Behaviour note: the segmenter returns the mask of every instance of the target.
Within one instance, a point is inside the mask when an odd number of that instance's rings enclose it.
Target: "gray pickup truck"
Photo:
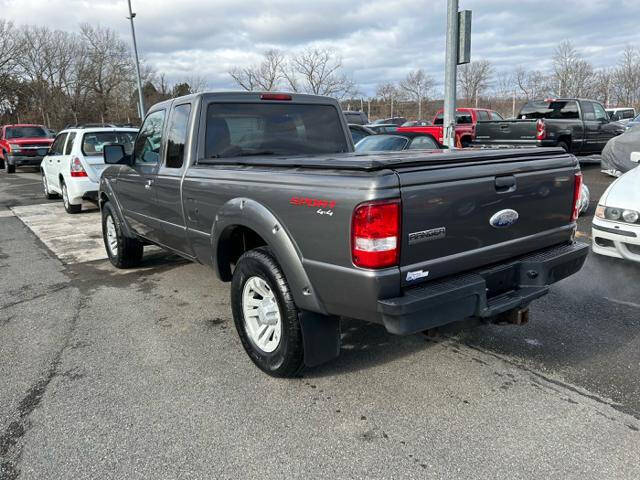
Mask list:
[[[581,269],[589,247],[574,242],[581,175],[576,158],[557,149],[531,149],[516,151],[419,151],[355,155],[348,127],[336,101],[315,95],[242,93],[200,93],[160,103],[150,108],[136,140],[133,155],[127,156],[119,144],[104,147],[105,162],[111,164],[102,175],[99,196],[105,246],[111,262],[120,269],[140,263],[144,246],[152,243],[189,259],[211,266],[222,281],[231,282],[231,303],[236,329],[249,356],[259,368],[273,376],[289,376],[336,357],[340,350],[340,317],[349,317],[382,324],[393,334],[411,334],[465,319],[521,319],[530,303],[548,292],[549,286]]]
[[[503,146],[559,147],[568,152],[579,154],[589,154],[600,153],[609,140],[625,131],[625,127],[619,123],[611,121],[605,109],[599,102],[591,100],[566,98],[531,101],[525,104],[518,114],[515,120],[505,120],[478,122],[473,145],[494,147]]]

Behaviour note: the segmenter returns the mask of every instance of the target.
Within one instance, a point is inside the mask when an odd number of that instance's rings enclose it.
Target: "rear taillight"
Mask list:
[[[538,119],[536,123],[536,139],[539,140],[544,140],[546,137],[546,126],[543,119]]]
[[[583,176],[581,172],[577,172],[574,177],[574,185],[573,204],[571,218],[572,222],[577,220],[579,216],[580,206],[581,191]]]
[[[399,246],[401,223],[401,204],[399,199],[376,202],[370,202],[359,205],[353,213],[352,226],[352,253],[353,263],[359,267],[376,269],[397,265],[399,258]]]
[[[87,174],[79,158],[77,157],[73,157],[71,161],[70,170],[71,177],[87,177]]]

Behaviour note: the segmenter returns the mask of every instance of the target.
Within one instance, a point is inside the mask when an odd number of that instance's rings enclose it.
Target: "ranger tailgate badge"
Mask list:
[[[490,225],[496,228],[505,228],[511,226],[516,223],[519,217],[518,212],[512,209],[506,209],[500,211],[496,213],[491,217],[489,221]]]
[[[443,238],[446,236],[446,227],[439,227],[433,229],[410,233],[408,236],[408,241],[409,245],[412,245],[418,243],[435,240]]]
[[[429,271],[419,270],[420,271],[416,271],[408,272],[406,276],[406,281],[412,281],[428,277],[429,273]]]

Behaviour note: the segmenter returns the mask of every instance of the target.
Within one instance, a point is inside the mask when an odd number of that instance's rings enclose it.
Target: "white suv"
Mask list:
[[[97,201],[97,196],[101,173],[106,168],[103,157],[102,150],[105,145],[112,144],[123,144],[128,155],[132,152],[135,139],[138,130],[134,128],[96,127],[88,128],[76,127],[62,130],[56,137],[49,151],[48,155],[43,158],[41,165],[42,180],[45,197],[52,198],[57,194],[62,196],[66,212],[71,214],[80,212],[83,200]]]

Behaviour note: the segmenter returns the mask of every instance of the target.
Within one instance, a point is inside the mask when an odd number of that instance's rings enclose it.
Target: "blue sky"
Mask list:
[[[195,74],[205,77],[210,88],[232,88],[233,84],[227,74],[229,68],[258,62],[262,52],[272,47],[292,52],[309,46],[326,46],[335,48],[342,56],[346,73],[353,77],[365,94],[373,94],[376,84],[385,81],[399,81],[410,69],[423,68],[440,84],[443,76],[445,15],[446,1],[388,0],[347,1],[343,0],[290,1],[278,0],[206,1],[186,0],[133,0],[139,48],[144,59],[174,82]],[[511,70],[520,65],[533,69],[549,70],[554,46],[567,38],[595,67],[614,66],[625,44],[640,45],[640,0],[555,0],[460,0],[460,8],[473,10],[472,59],[489,59],[497,70]],[[92,0],[0,0],[1,15],[17,24],[35,23],[65,30],[75,30],[82,21],[114,28],[129,40],[126,1]]]

